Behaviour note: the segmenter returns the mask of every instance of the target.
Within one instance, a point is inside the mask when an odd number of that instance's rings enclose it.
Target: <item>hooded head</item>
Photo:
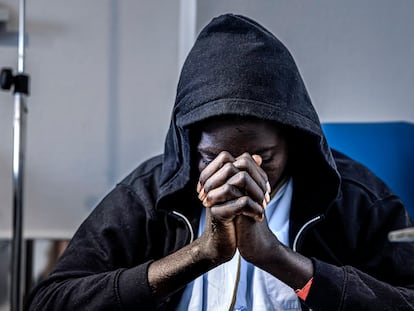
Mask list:
[[[289,160],[294,180],[305,188],[308,183],[313,192],[323,189],[326,194],[326,184],[331,186],[328,202],[336,196],[339,180],[335,165],[323,134],[320,123],[295,63],[287,48],[271,33],[253,20],[238,15],[226,14],[213,19],[200,33],[183,66],[177,90],[177,94],[170,126],[165,145],[162,181],[160,196],[164,197],[186,187],[194,170],[190,135],[194,125],[211,118],[230,116],[251,117],[276,123],[288,128],[289,144],[293,151]]]

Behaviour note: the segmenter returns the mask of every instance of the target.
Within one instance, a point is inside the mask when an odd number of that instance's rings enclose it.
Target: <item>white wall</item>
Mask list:
[[[38,237],[48,236],[69,237],[94,206],[116,183],[141,161],[161,151],[174,99],[178,73],[179,51],[179,33],[191,36],[192,30],[180,28],[180,3],[184,5],[196,0],[172,0],[168,1],[150,0],[94,0],[88,1],[38,0],[27,2],[27,21],[28,41],[26,69],[32,80],[29,104],[25,200],[26,235]],[[226,12],[242,13],[258,20],[275,33],[289,48],[297,62],[314,103],[323,121],[368,121],[401,120],[414,122],[413,96],[411,90],[414,83],[414,20],[410,17],[414,9],[414,2],[410,0],[391,1],[381,0],[313,0],[309,1],[297,0],[284,1],[266,0],[197,1],[197,31],[214,16]],[[0,235],[9,234],[11,221],[11,168],[13,99],[11,93],[0,92]],[[9,39],[17,29],[17,0],[1,0],[0,6],[10,11],[10,21],[7,25],[7,35],[0,33],[0,66],[17,66],[16,48]]]
[[[25,214],[26,235],[42,236],[46,235],[69,236],[106,192],[142,160],[161,152],[175,93],[178,70],[178,35],[179,13],[178,0],[171,1],[97,0],[88,1],[38,0],[27,2],[27,19],[28,45],[26,53],[26,70],[32,80],[29,99],[27,159],[26,163]],[[0,232],[9,232],[11,220],[11,171],[13,94],[1,92],[0,100]],[[0,35],[0,65],[16,67],[17,49]],[[7,24],[7,37],[17,30],[17,2],[12,0],[0,1],[1,7],[9,9],[11,22]]]
[[[412,91],[414,84],[414,20],[412,16],[414,9],[414,1],[406,0],[397,1],[381,0],[313,0],[309,1],[297,0],[284,1],[264,0],[251,1],[247,0],[212,0],[198,2],[198,30],[214,16],[228,12],[244,14],[257,20],[274,33],[286,45],[293,55],[299,67],[317,111],[324,122],[339,122],[414,121],[414,97]]]

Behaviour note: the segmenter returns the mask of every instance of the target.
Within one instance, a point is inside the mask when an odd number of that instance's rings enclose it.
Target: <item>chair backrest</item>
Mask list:
[[[411,217],[414,218],[414,124],[406,122],[385,122],[383,123],[326,123],[322,125],[329,144],[333,148],[344,153],[367,166],[391,188],[402,200]]]

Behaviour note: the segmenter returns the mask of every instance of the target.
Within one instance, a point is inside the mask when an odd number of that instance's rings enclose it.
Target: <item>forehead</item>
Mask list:
[[[200,133],[223,133],[231,131],[243,133],[257,133],[280,132],[279,127],[273,122],[256,118],[250,117],[245,117],[237,116],[228,115],[219,117],[207,119],[200,123],[197,127]]]
[[[249,118],[233,118],[229,116],[225,118],[213,119],[204,122],[198,127],[199,134],[198,149],[206,148],[218,151],[226,150],[232,153],[255,152],[262,148],[267,148],[276,146],[284,139],[280,129],[277,125],[269,121]]]

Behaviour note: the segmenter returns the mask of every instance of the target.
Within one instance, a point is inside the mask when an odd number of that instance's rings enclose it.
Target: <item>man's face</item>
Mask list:
[[[198,166],[200,173],[221,151],[228,151],[233,157],[237,157],[246,152],[252,155],[258,155],[262,157],[262,162],[261,166],[267,175],[272,189],[278,188],[280,182],[284,176],[288,155],[288,150],[286,141],[281,132],[274,124],[266,121],[250,119],[233,121],[230,116],[225,120],[211,120],[205,123],[201,130],[200,138],[197,145],[198,159]]]

